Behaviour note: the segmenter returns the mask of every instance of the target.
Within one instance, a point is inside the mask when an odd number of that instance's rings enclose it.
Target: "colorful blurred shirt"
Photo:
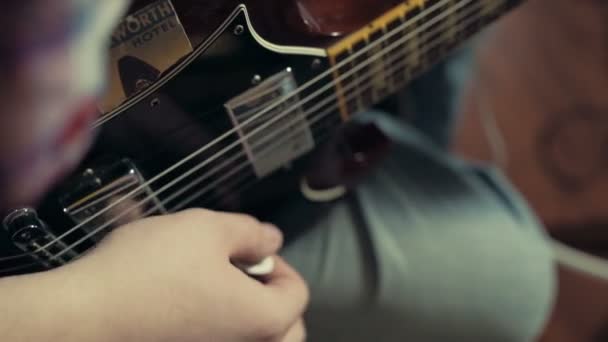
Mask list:
[[[96,101],[104,89],[107,77],[106,66],[111,33],[128,6],[129,0],[19,0],[0,3],[2,28],[0,32],[0,69],[2,73],[0,84],[0,98],[3,104],[0,121],[0,209],[32,204],[42,195],[49,185],[79,161],[92,139],[89,128],[97,115]]]

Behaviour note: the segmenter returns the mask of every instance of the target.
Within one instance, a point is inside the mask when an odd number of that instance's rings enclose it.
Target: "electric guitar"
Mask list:
[[[344,128],[352,116],[387,98],[453,51],[463,42],[519,3],[513,0],[270,0],[264,1],[234,0],[174,0],[173,4],[194,49],[164,73],[149,67],[144,74],[156,79],[128,81],[130,96],[122,104],[100,116],[94,127],[98,132],[97,142],[76,172],[49,194],[39,207],[17,209],[5,216],[0,233],[0,276],[30,272],[60,266],[86,252],[115,227],[138,218],[172,212],[191,207],[244,211],[262,215],[271,203],[280,204],[286,193],[298,191],[312,201],[330,201],[344,194],[358,169],[364,169],[382,156],[383,138],[370,127],[354,130]],[[339,141],[338,154],[325,153],[324,140]],[[136,1],[133,10],[144,8],[150,1]],[[340,161],[329,167],[321,162],[331,159]],[[125,65],[139,63],[132,59],[123,61]]]

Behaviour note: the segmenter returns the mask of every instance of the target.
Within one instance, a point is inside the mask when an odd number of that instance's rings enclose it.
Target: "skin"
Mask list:
[[[12,341],[202,341],[270,341],[299,342],[305,339],[305,331],[301,316],[308,300],[308,292],[302,278],[276,254],[282,243],[282,235],[276,227],[261,223],[249,216],[221,213],[197,209],[166,216],[149,218],[125,226],[114,232],[87,256],[62,268],[53,271],[4,279],[0,280],[0,297],[4,312],[11,312],[0,321],[3,340]],[[260,279],[253,279],[235,267],[232,262],[254,263],[272,254],[277,264],[273,273]],[[166,253],[167,246],[171,246],[170,253]]]
[[[7,341],[134,341],[298,341],[304,336],[300,316],[307,300],[306,287],[297,274],[279,259],[276,271],[262,282],[246,276],[234,267],[230,261],[254,261],[276,253],[280,245],[279,233],[268,233],[266,226],[248,217],[203,211],[193,211],[160,218],[147,219],[116,230],[92,253],[65,267],[49,272],[0,280],[0,300],[3,312],[11,312],[0,321],[0,330]],[[520,120],[511,126],[514,132],[532,127],[522,139],[516,139],[520,160],[514,159],[506,171],[526,195],[545,221],[581,218],[601,203],[587,190],[577,196],[589,204],[573,210],[571,206],[542,201],[546,197],[566,197],[539,168],[537,151],[536,137],[552,113],[572,112],[572,108],[604,108],[606,96],[597,93],[595,89],[607,89],[604,41],[600,7],[603,1],[531,0],[516,14],[499,24],[478,55],[480,66],[464,106],[465,119],[456,148],[463,154],[476,159],[492,159],[487,142],[480,132],[478,105],[481,87],[497,115],[505,120],[516,113],[527,120],[524,126]],[[596,280],[564,269],[560,271],[560,295],[542,340],[569,341],[589,340],[600,332],[607,301],[597,296],[579,297],[579,293],[601,293],[605,286]],[[0,115],[0,157],[9,165],[11,152],[28,150],[30,146],[47,144],[49,126],[60,126],[71,119],[65,114],[73,107],[57,108],[53,116],[30,107],[30,101],[15,101],[27,95],[28,83],[20,86],[1,89],[4,110],[21,115]],[[33,172],[41,172],[40,183],[23,191],[24,180],[17,172],[6,184],[14,185],[16,190],[9,190],[8,204],[31,202],[76,161],[66,157],[46,162],[42,159]],[[47,87],[62,90],[61,81],[51,80]],[[583,88],[558,89],[558,85],[577,84]],[[82,141],[92,139],[87,134],[73,137]],[[171,244],[171,255],[158,253]],[[568,54],[563,51],[588,51],[583,55]],[[560,100],[547,107],[546,97]],[[53,118],[51,125],[42,121],[48,116]],[[547,92],[543,98],[536,95],[541,91]],[[516,165],[532,165],[529,169]],[[576,39],[583,34],[588,39]]]
[[[308,290],[302,278],[276,254],[283,244],[280,230],[244,215],[193,210],[177,214],[146,219],[120,228],[113,232],[93,251],[67,266],[37,274],[0,279],[0,336],[7,341],[170,341],[299,342],[304,340],[305,332],[301,317],[308,300]],[[62,50],[66,45],[48,46],[44,58],[35,56],[18,62],[25,68],[18,75],[4,69],[0,91],[0,100],[3,104],[0,122],[0,211],[35,203],[51,185],[77,164],[94,137],[88,128],[95,117],[90,105],[99,85],[84,90],[74,86],[78,73],[64,74],[60,70],[82,70],[105,74],[105,61],[82,58],[67,60]],[[97,36],[80,38],[98,44],[88,48],[86,53],[107,51],[106,43],[113,27],[112,18],[120,18],[128,3],[123,0],[103,0],[109,7]],[[269,256],[277,263],[273,272],[260,280],[246,275],[232,264],[255,264]]]

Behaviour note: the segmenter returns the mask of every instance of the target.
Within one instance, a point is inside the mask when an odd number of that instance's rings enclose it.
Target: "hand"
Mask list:
[[[80,296],[80,292],[85,292],[84,307],[91,312],[86,319],[100,321],[94,331],[103,331],[100,341],[251,341],[299,342],[304,340],[304,328],[301,318],[308,296],[307,288],[301,278],[276,254],[282,244],[282,235],[275,227],[261,223],[249,216],[200,210],[191,210],[176,214],[145,219],[125,226],[112,233],[90,254],[71,264],[50,273],[62,279],[64,287],[74,289],[73,296]],[[272,254],[275,261],[275,271],[261,280],[254,279],[235,267],[233,263],[255,263]]]

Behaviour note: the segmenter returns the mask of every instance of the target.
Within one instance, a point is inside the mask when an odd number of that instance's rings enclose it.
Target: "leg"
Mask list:
[[[294,204],[294,209],[277,220],[284,225],[297,223],[311,226],[309,231],[286,248],[284,255],[308,280],[312,293],[311,307],[307,317],[311,341],[418,341],[441,340],[492,341],[527,341],[540,333],[551,308],[554,289],[554,271],[550,253],[543,234],[519,197],[494,173],[470,167],[441,153],[412,131],[386,118],[380,118],[377,123],[395,140],[397,145],[390,158],[346,198],[323,208],[302,201]],[[307,217],[311,222],[301,222],[300,217]],[[290,221],[288,215],[299,219]]]

